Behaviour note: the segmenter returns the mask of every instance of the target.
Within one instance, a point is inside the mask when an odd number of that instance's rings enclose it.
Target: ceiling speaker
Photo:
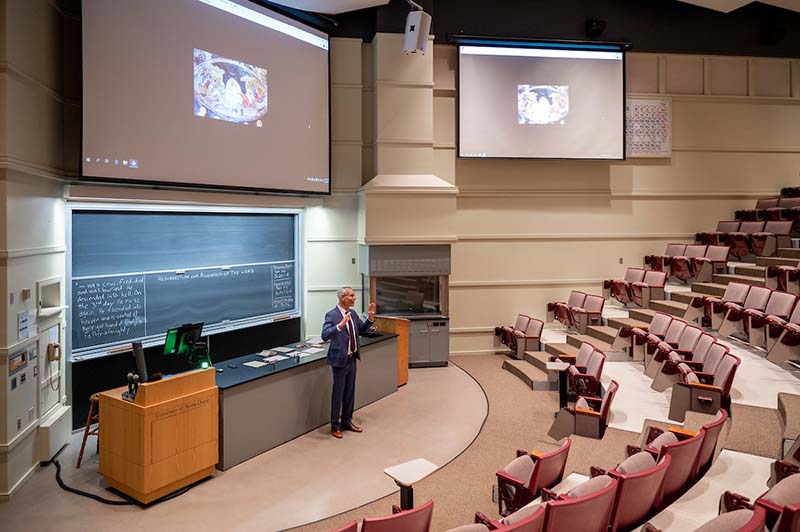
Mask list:
[[[419,10],[410,11],[406,19],[405,34],[403,44],[403,52],[408,54],[417,53],[425,54],[427,48],[431,22],[431,16],[423,11]]]
[[[605,20],[586,19],[585,31],[586,37],[594,39],[599,38],[605,30],[607,24]]]

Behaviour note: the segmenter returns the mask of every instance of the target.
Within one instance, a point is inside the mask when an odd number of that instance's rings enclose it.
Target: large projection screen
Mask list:
[[[578,44],[565,48],[530,43],[522,46],[459,45],[459,158],[624,159],[624,54],[621,47],[613,46],[580,48]]]
[[[324,194],[330,193],[329,40],[326,34],[245,0],[82,0],[83,45],[83,123],[81,175],[82,179]]]

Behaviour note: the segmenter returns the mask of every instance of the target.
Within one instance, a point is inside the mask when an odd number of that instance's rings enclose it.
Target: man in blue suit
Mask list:
[[[339,304],[325,315],[321,336],[323,340],[330,341],[326,362],[332,367],[333,379],[333,386],[331,404],[331,433],[334,438],[341,439],[343,430],[362,432],[362,428],[353,423],[352,418],[354,408],[355,386],[357,364],[356,360],[360,359],[359,348],[359,334],[367,331],[373,324],[375,313],[375,303],[370,303],[367,320],[362,322],[356,311],[352,309],[357,298],[351,287],[343,287],[337,292]]]

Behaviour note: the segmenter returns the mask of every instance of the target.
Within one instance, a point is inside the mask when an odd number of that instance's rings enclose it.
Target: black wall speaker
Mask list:
[[[585,31],[586,37],[594,39],[599,38],[605,30],[607,24],[605,20],[593,19],[587,19],[585,25]]]

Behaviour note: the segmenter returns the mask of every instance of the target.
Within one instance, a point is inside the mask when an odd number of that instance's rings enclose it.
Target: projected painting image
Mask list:
[[[262,119],[268,111],[268,96],[267,69],[224,57],[202,50],[194,49],[194,114],[197,116],[262,127]]]
[[[531,124],[543,125],[554,124],[562,124],[569,113],[569,86],[519,84],[517,101],[518,107],[518,124],[522,125]]]

